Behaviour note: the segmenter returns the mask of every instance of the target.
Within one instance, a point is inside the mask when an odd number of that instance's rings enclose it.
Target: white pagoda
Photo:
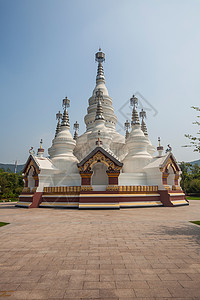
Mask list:
[[[59,111],[56,115],[58,121],[55,136],[52,142],[52,146],[48,149],[49,157],[43,157],[44,151],[41,144],[36,155],[31,151],[24,169],[24,175],[25,187],[22,192],[17,206],[34,207],[95,208],[112,208],[135,207],[164,206],[186,205],[189,203],[179,185],[180,169],[170,147],[164,155],[163,148],[159,143],[156,151],[149,139],[145,122],[146,112],[142,110],[138,115],[137,108],[138,100],[135,96],[131,97],[130,102],[133,107],[132,113],[131,128],[129,133],[130,123],[127,119],[125,123],[126,131],[125,137],[116,131],[117,118],[112,105],[112,100],[106,87],[103,66],[105,55],[100,48],[95,57],[98,64],[96,82],[92,95],[88,100],[89,104],[85,118],[86,130],[82,135],[78,136],[79,123],[75,122],[74,126],[75,132],[73,138],[70,129],[68,110],[70,100],[66,97],[63,101],[63,115]]]

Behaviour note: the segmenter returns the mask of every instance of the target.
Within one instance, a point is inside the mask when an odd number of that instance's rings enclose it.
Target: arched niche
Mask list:
[[[163,171],[162,180],[163,178],[163,184],[166,185],[173,187],[173,186],[177,184],[177,178],[178,174],[175,166],[172,162],[169,162],[165,167]]]
[[[33,188],[35,187],[35,181],[34,177],[35,175],[35,171],[33,167],[29,167],[31,168],[29,169],[27,178],[28,180],[28,187],[32,189]]]
[[[169,165],[167,172],[168,170],[167,174],[168,172],[167,183],[168,185],[173,186],[175,183],[175,172],[171,165]]]
[[[108,177],[107,173],[106,172],[108,168],[107,167],[105,163],[97,162],[92,167],[93,174],[92,175],[92,184],[93,186],[97,185],[106,186],[109,184]]]
[[[78,166],[81,178],[81,185],[84,186],[91,186],[92,184],[92,187],[97,186],[99,189],[101,185],[105,187],[109,185],[118,185],[118,178],[123,164],[114,157],[104,149],[101,147],[96,147],[90,154],[79,163],[77,164]],[[104,189],[100,189],[98,190],[102,190]]]

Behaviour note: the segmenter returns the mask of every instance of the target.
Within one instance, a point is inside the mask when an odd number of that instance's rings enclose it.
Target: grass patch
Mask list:
[[[0,227],[10,224],[11,223],[1,222],[0,223]]]
[[[190,196],[192,197],[189,196],[185,198],[188,200],[200,200],[200,197],[194,197]]]
[[[18,202],[19,200],[19,198],[15,198],[11,199],[1,199],[0,201],[1,203],[4,202],[2,203],[9,202]]]
[[[200,226],[200,221],[190,221],[190,222]]]

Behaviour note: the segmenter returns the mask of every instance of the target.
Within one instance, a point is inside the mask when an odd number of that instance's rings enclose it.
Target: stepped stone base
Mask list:
[[[53,187],[45,188],[44,192],[26,193],[22,193],[16,206],[23,207],[34,208],[41,207],[68,208],[91,209],[115,209],[137,207],[147,207],[158,206],[171,207],[179,205],[188,205],[189,203],[186,199],[182,190],[158,190],[157,186],[114,186],[109,188],[105,191],[94,191],[90,188],[85,188],[74,186],[76,187]]]

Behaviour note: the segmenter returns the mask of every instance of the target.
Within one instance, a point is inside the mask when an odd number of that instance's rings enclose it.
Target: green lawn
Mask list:
[[[200,225],[200,221],[189,221],[192,223],[197,224],[195,225]]]
[[[10,224],[11,223],[0,222],[0,227],[3,226]]]
[[[18,202],[19,199],[17,198],[13,198],[15,199],[1,199],[0,202],[5,202],[3,203],[8,202]]]
[[[191,197],[189,196],[185,198],[188,200],[200,200],[200,197]]]

